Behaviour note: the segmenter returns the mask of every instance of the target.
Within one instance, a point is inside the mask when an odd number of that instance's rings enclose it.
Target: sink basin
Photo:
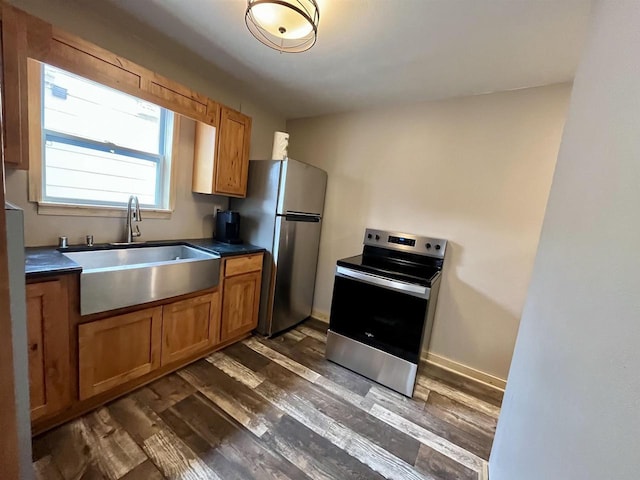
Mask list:
[[[84,271],[91,270],[119,269],[151,264],[173,263],[183,261],[220,258],[219,256],[182,245],[169,246],[125,248],[106,250],[100,250],[73,252],[63,254],[83,267]]]
[[[219,281],[220,259],[218,255],[183,245],[125,248],[62,253],[67,257],[83,267],[80,284],[81,316],[154,301],[215,287]]]

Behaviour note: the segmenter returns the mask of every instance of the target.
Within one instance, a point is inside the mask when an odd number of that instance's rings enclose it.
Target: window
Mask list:
[[[48,203],[94,206],[125,206],[130,195],[137,195],[142,207],[163,210],[169,209],[170,167],[174,117],[173,113],[156,105],[48,65],[43,65],[41,70],[42,126],[42,188],[41,201]]]

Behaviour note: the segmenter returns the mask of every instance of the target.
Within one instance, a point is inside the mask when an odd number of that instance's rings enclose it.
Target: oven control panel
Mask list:
[[[421,255],[426,255],[439,258],[444,258],[447,244],[447,240],[404,233],[387,231],[367,228],[365,232],[364,241],[365,245],[375,246],[395,250],[409,252]]]

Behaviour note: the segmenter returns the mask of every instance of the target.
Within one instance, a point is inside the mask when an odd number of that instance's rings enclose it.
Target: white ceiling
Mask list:
[[[246,0],[109,0],[115,5],[210,61],[233,76],[242,79],[270,104],[276,106],[288,119],[397,103],[405,103],[543,85],[571,80],[578,64],[585,36],[592,0],[319,0],[320,18],[318,42],[310,51],[298,54],[281,54],[261,44],[251,36],[244,23]]]

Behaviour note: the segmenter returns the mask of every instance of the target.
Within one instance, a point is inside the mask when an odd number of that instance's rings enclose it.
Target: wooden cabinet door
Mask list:
[[[147,374],[160,366],[162,307],[156,307],[127,314],[95,321],[79,325],[78,330],[79,354],[79,380],[80,400],[85,399]]]
[[[32,420],[55,413],[63,409],[71,403],[69,332],[67,290],[60,280],[26,285],[27,311],[27,327],[31,416]]]
[[[162,341],[161,365],[164,365],[190,356],[211,347],[219,342],[220,317],[220,295],[218,291],[213,293],[204,295],[163,306]]]
[[[234,196],[245,197],[247,186],[249,154],[251,131],[251,118],[238,112],[223,106],[221,108],[218,137],[217,156],[215,164],[215,193]]]
[[[227,278],[224,280],[221,330],[221,340],[225,341],[240,335],[252,331],[257,325],[260,299],[261,273],[262,272],[258,271]]]
[[[4,118],[11,121],[4,121],[4,159],[6,166],[25,170],[29,169],[28,145],[29,141],[27,123],[27,52],[28,48],[27,27],[27,18],[18,10],[8,5],[2,5],[2,65],[3,93],[2,100],[4,111]]]

